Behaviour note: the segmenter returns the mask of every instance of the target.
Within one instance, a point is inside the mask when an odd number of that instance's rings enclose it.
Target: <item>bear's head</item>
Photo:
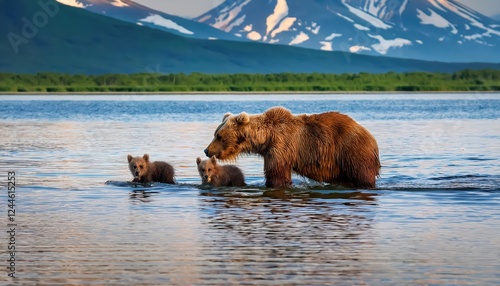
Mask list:
[[[243,112],[238,115],[233,115],[229,113],[225,114],[220,125],[217,128],[214,133],[214,137],[212,141],[205,150],[205,154],[209,157],[214,156],[220,160],[235,160],[238,155],[243,152],[248,152],[248,148],[250,148],[249,135],[251,131],[249,125],[250,117],[247,113]]]
[[[233,115],[229,113],[225,114],[221,123],[214,132],[214,137],[212,141],[205,150],[205,154],[209,157],[216,156],[218,160],[227,161],[234,161],[242,152],[247,154],[256,153],[264,156],[272,145],[273,140],[277,140],[281,136],[287,132],[287,127],[291,126],[293,119],[292,113],[288,109],[278,106],[269,109],[262,114],[252,115],[243,112],[238,115]]]
[[[132,155],[128,155],[127,157],[129,164],[129,168],[131,172],[135,179],[139,179],[143,177],[148,171],[149,165],[149,155],[144,153],[143,157],[133,157]]]
[[[217,167],[218,167],[216,158],[217,157],[213,156],[208,160],[202,160],[199,156],[196,160],[197,165],[199,174],[200,174],[203,183],[211,183],[212,181],[212,177],[216,171]]]

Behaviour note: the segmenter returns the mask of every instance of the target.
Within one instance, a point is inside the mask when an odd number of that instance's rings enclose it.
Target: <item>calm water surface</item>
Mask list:
[[[499,285],[500,278],[500,94],[403,94],[397,95],[232,95],[144,96],[0,96],[0,177],[2,197],[0,248],[3,262],[0,284],[45,285],[324,285]],[[339,187],[320,184],[297,176],[292,189],[274,190],[264,188],[263,160],[254,156],[241,157],[236,163],[245,173],[248,186],[243,188],[201,188],[195,161],[212,138],[214,130],[225,112],[260,113],[274,105],[285,106],[295,113],[313,113],[334,110],[348,114],[371,131],[379,142],[382,167],[377,190],[346,190]],[[142,186],[127,183],[132,179],[127,166],[127,154],[138,156],[148,152],[152,160],[166,160],[176,167],[178,185],[155,184]],[[15,172],[16,187],[15,224],[15,279],[8,277],[9,242],[7,176],[8,171]]]

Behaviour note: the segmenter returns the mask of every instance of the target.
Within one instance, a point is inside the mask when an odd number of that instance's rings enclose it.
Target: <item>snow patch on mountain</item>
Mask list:
[[[227,28],[230,32],[235,26],[239,26],[244,23],[246,15],[244,15],[240,17],[234,21],[229,25],[228,24]]]
[[[435,0],[428,0],[431,5],[432,5],[437,9],[441,10],[442,12],[446,12],[446,10],[439,5]]]
[[[421,10],[417,8],[417,17],[421,20],[421,24],[429,25],[433,25],[439,28],[445,28],[449,26],[450,24],[448,21],[438,14],[432,10],[430,8],[430,15],[428,15]]]
[[[399,10],[399,15],[401,16],[405,10],[408,2],[408,0],[405,0],[401,6]]]
[[[318,34],[320,29],[320,26],[316,23],[314,22],[310,25],[312,26],[307,26],[306,29],[312,33],[314,34]]]
[[[295,22],[297,18],[293,17],[287,17],[281,21],[279,27],[274,30],[271,33],[271,37],[273,38],[278,34],[285,31],[289,31]]]
[[[457,6],[454,4],[447,1],[440,1],[440,3],[444,8],[445,6],[444,12],[446,12],[446,8],[447,9],[452,12],[453,12],[462,17],[467,19],[474,18],[478,19],[477,18],[472,12],[465,9],[463,7]]]
[[[475,35],[465,36],[463,37],[467,40],[476,40],[482,38],[482,35],[480,34],[473,34]]]
[[[157,14],[152,14],[147,17],[139,20],[139,21],[147,23],[151,23],[155,25],[178,31],[178,32],[191,35],[195,33],[179,25],[171,20],[163,18],[163,17]]]
[[[302,43],[308,40],[309,38],[309,36],[303,32],[301,32],[296,36],[295,36],[289,44],[290,45],[297,45]]]
[[[406,45],[410,45],[413,43],[412,42],[406,39],[398,38],[391,40],[387,40],[382,37],[382,36],[378,35],[374,35],[368,34],[369,37],[373,38],[378,40],[380,42],[378,44],[374,44],[372,45],[373,49],[383,55],[387,54],[388,50],[395,47],[400,48]]]
[[[348,8],[351,13],[355,14],[355,15],[371,24],[373,26],[377,28],[384,29],[388,29],[392,26],[388,25],[378,18],[375,17],[370,14],[366,13],[366,12],[359,9],[353,7],[344,2],[347,0],[342,0],[344,5]]]
[[[350,18],[339,13],[336,13],[337,15],[338,16],[348,21],[348,22],[355,23],[355,21]]]
[[[349,51],[353,53],[357,53],[363,51],[371,51],[371,49],[367,47],[358,45],[354,45],[356,46],[351,46],[349,49]]]
[[[125,7],[129,6],[128,4],[123,2],[120,0],[113,0],[115,1],[111,2],[112,5],[118,7]]]
[[[359,30],[364,31],[368,31],[371,29],[367,27],[366,27],[356,23],[355,25],[354,23],[354,27]]]
[[[252,31],[248,33],[247,36],[248,39],[256,41],[260,40],[262,37],[259,33],[255,31]]]
[[[81,2],[77,0],[55,0],[58,2],[65,5],[75,7],[81,8],[85,8],[86,6]]]
[[[219,29],[223,30],[227,32],[231,32],[227,28],[229,23],[238,16],[241,12],[244,6],[251,2],[251,0],[247,0],[239,5],[235,3],[221,10],[219,15],[212,26]]]
[[[341,34],[333,33],[328,36],[326,37],[325,38],[326,41],[330,41],[337,37],[341,37],[343,35]]]
[[[320,41],[321,46],[320,49],[326,51],[333,51],[332,42],[324,41]]]
[[[430,15],[428,15],[419,9],[417,9],[417,17],[421,20],[421,24],[428,25],[432,25],[439,28],[444,28],[451,27],[452,29],[452,33],[457,35],[458,31],[454,25],[453,25],[444,18],[437,13],[431,9],[429,9],[430,11]]]
[[[276,6],[275,6],[273,14],[269,15],[266,20],[267,29],[266,30],[266,35],[270,35],[269,34],[279,22],[283,20],[288,14],[288,6],[286,0],[277,0]]]
[[[368,0],[370,1],[365,2],[364,10],[373,15],[378,15],[383,18],[383,15],[379,15],[379,11],[383,13],[384,8],[385,10],[386,0],[376,1],[372,0]]]

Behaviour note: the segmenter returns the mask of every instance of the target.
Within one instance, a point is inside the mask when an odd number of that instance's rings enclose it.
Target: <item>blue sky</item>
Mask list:
[[[162,11],[171,14],[187,17],[194,17],[199,15],[206,11],[215,7],[225,0],[133,0],[137,2]],[[464,4],[486,15],[491,16],[500,14],[500,0],[459,0]]]

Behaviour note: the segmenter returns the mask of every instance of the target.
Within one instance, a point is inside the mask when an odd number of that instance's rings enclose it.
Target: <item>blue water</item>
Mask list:
[[[0,96],[0,178],[4,209],[0,226],[8,230],[7,173],[16,172],[16,278],[9,277],[6,266],[0,278],[2,284],[93,285],[111,284],[124,285],[335,285],[498,285],[500,277],[500,94],[443,94],[247,95],[194,95]],[[284,190],[271,190],[264,187],[262,158],[244,155],[235,162],[244,172],[248,186],[243,188],[219,188],[201,187],[195,161],[212,138],[213,132],[226,112],[260,113],[275,105],[285,106],[295,113],[315,113],[332,110],[347,114],[369,129],[379,143],[382,168],[376,190],[349,190],[322,184],[297,176],[293,177],[294,187]],[[137,156],[149,153],[151,159],[168,161],[175,167],[177,185],[155,184],[148,186],[132,185],[126,159],[128,153]],[[3,261],[9,260],[7,231],[2,231],[0,246]]]
[[[220,120],[220,114],[225,112],[238,113],[243,110],[249,113],[260,113],[271,106],[283,106],[293,109],[293,113],[316,113],[337,110],[341,111],[354,117],[358,120],[410,120],[433,119],[498,119],[499,108],[497,96],[493,95],[480,97],[476,95],[449,96],[436,94],[422,96],[425,99],[413,98],[403,95],[383,96],[377,99],[367,95],[353,95],[339,96],[311,95],[291,96],[291,100],[284,96],[253,95],[241,100],[234,96],[222,95],[184,96],[187,98],[176,96],[148,96],[144,97],[124,96],[113,96],[104,98],[97,98],[93,96],[75,96],[59,98],[53,95],[44,100],[36,100],[37,98],[27,96],[21,101],[13,101],[0,107],[0,119],[35,119],[56,121],[71,120],[87,121],[92,120],[116,120],[128,122],[137,120],[146,121],[177,121],[188,122],[195,121]],[[402,101],[398,96],[407,98]]]

